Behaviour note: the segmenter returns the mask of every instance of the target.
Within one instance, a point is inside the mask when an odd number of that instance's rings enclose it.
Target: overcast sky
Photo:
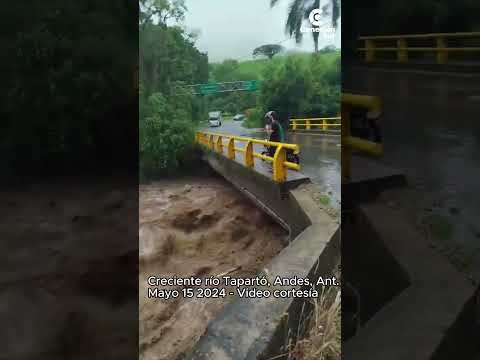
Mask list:
[[[296,45],[294,39],[289,39],[285,31],[285,26],[290,0],[281,0],[274,8],[270,8],[270,0],[186,0],[187,10],[185,18],[185,25],[188,30],[200,31],[196,45],[203,52],[208,52],[210,62],[217,62],[228,58],[239,59],[251,59],[253,49],[261,45],[283,42],[280,44],[288,49],[295,49],[305,51],[313,51],[313,42],[311,34],[304,34],[302,45]],[[321,35],[319,39],[319,49],[330,44],[340,47],[341,21],[333,39],[327,39]]]

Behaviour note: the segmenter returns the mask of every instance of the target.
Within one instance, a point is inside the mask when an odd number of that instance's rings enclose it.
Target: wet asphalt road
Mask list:
[[[410,184],[421,193],[429,194],[434,200],[430,203],[419,204],[428,212],[441,217],[452,230],[449,241],[466,255],[466,265],[475,279],[480,280],[480,108],[480,77],[466,74],[431,74],[419,72],[392,71],[353,68],[343,71],[344,91],[381,96],[384,103],[384,115],[382,121],[385,151],[385,155],[381,161],[387,165],[400,169],[405,173]],[[423,195],[417,200],[421,203]]]

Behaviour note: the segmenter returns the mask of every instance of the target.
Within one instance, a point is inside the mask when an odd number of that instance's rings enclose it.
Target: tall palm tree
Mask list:
[[[290,6],[286,24],[286,31],[290,36],[294,36],[297,43],[301,42],[303,38],[303,34],[301,30],[302,23],[309,17],[310,12],[314,9],[320,8],[321,0],[292,0]],[[341,0],[329,0],[327,4],[323,5],[321,9],[323,18],[329,18],[329,21],[332,27],[337,28],[340,15]],[[319,32],[312,32],[313,39],[316,53],[318,50],[318,44]],[[280,0],[271,0],[271,7],[275,6]]]

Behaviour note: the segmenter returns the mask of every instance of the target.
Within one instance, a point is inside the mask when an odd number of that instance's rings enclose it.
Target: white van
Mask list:
[[[220,111],[217,111],[213,112],[209,112],[209,121],[210,127],[218,127],[222,125],[222,115]]]

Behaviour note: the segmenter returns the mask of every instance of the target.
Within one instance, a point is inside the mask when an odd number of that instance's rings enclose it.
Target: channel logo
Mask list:
[[[309,16],[309,20],[311,24],[311,27],[302,26],[299,30],[303,33],[313,33],[315,32],[320,34],[324,38],[328,40],[333,40],[335,35],[335,28],[331,27],[325,27],[321,22],[322,14],[322,10],[318,8],[311,10]]]
[[[321,10],[317,8],[312,10],[309,15],[309,20],[312,25],[315,26],[319,27],[321,25],[320,21],[321,17]]]

